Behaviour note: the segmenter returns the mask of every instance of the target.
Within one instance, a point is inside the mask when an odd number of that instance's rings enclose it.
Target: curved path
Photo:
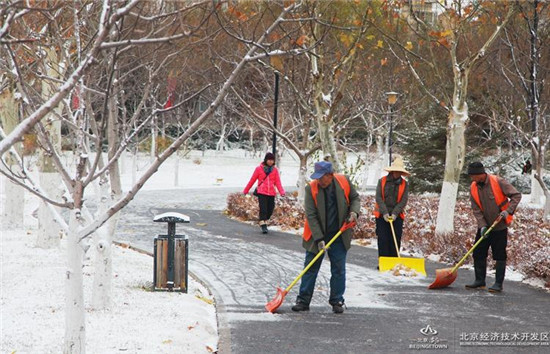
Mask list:
[[[220,353],[401,353],[416,349],[429,348],[431,353],[447,352],[506,353],[550,353],[550,294],[517,282],[505,281],[505,293],[495,295],[484,291],[471,291],[464,289],[464,284],[473,278],[472,271],[462,270],[452,287],[435,291],[426,290],[433,278],[436,269],[448,266],[426,262],[428,278],[423,279],[395,277],[376,272],[377,256],[376,250],[353,246],[348,254],[346,302],[348,308],[343,315],[334,315],[328,303],[330,270],[327,261],[323,262],[310,312],[294,313],[290,310],[298,290],[298,285],[290,291],[277,314],[266,313],[264,306],[275,294],[275,286],[286,287],[303,268],[304,254],[299,236],[287,233],[272,231],[267,235],[261,235],[258,227],[234,221],[226,217],[221,210],[226,194],[235,191],[227,188],[211,188],[199,190],[142,191],[123,211],[117,231],[117,240],[129,242],[135,246],[152,251],[154,236],[166,233],[166,225],[152,222],[153,216],[166,211],[177,211],[191,216],[191,224],[177,224],[177,233],[189,235],[189,269],[210,285],[215,294],[219,319]]]

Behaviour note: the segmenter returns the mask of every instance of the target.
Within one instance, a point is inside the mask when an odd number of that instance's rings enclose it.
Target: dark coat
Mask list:
[[[395,179],[392,178],[391,174],[386,175],[386,182],[385,186],[384,191],[385,200],[382,199],[382,179],[379,179],[377,186],[375,199],[378,205],[381,216],[385,214],[393,214],[396,216],[403,212],[406,205],[408,201],[409,187],[408,183],[406,184],[404,192],[401,201],[397,204],[398,191],[401,183],[404,183],[405,181],[402,177]]]
[[[303,247],[308,251],[314,253],[318,252],[317,242],[325,239],[326,225],[326,215],[325,198],[320,187],[317,196],[317,207],[315,204],[312,194],[310,185],[308,184],[305,189],[305,215],[308,221],[313,236],[307,241],[303,240]],[[335,190],[337,200],[339,225],[341,226],[352,210],[359,215],[360,209],[360,198],[354,186],[346,175],[350,188],[350,195],[349,193],[350,206],[347,202],[344,191],[340,186],[335,177],[332,183]],[[353,229],[348,229],[342,233],[341,237],[346,250],[350,249]],[[330,234],[330,237],[335,236]]]
[[[477,221],[478,228],[487,227],[495,221],[501,211],[497,205],[495,199],[490,183],[488,174],[483,186],[477,185],[480,201],[483,207],[483,212],[479,207],[470,193],[471,204],[473,213]],[[522,197],[515,187],[505,180],[497,176],[498,182],[504,195],[508,197],[510,203],[507,209],[509,214],[513,214],[515,211]],[[507,226],[503,219],[494,229],[495,231],[502,230],[508,227]]]

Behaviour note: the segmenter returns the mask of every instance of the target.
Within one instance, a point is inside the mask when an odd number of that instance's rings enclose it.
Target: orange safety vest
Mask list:
[[[398,191],[397,203],[398,203],[402,200],[407,182],[403,178],[403,183],[400,184]],[[385,202],[385,188],[387,177],[388,176],[384,176],[381,182],[382,198]],[[379,218],[381,215],[378,203],[375,203],[375,205],[374,214],[375,218]],[[404,212],[402,212],[398,215],[404,220],[405,216]]]
[[[349,183],[347,179],[344,175],[340,174],[333,174],[336,180],[344,191],[348,207],[350,203],[349,197],[350,191],[350,187]],[[316,207],[317,205],[317,196],[319,188],[318,184],[318,180],[313,180],[315,181],[310,182],[311,192]],[[303,238],[305,241],[309,241],[312,235],[312,233],[306,216],[306,218],[304,227]]]
[[[507,196],[503,192],[498,182],[498,178],[494,175],[488,174],[491,188],[497,205],[502,212],[507,209],[509,205],[509,200]],[[476,182],[472,182],[470,189],[471,194],[474,200],[483,213],[483,207],[480,200],[479,193]],[[507,225],[511,224],[513,219],[513,215],[509,214],[505,221]]]

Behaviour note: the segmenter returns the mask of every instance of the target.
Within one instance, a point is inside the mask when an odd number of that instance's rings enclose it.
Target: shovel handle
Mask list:
[[[301,278],[313,265],[324,253],[326,249],[328,249],[331,244],[335,242],[338,237],[346,230],[352,227],[357,223],[354,222],[345,222],[338,232],[338,233],[334,235],[330,241],[326,244],[325,248],[321,249],[317,254],[303,270],[293,281],[285,290],[285,293],[288,293],[292,288]]]
[[[401,258],[399,248],[397,242],[396,235],[393,224],[393,218],[390,217],[388,220],[390,224],[392,234],[394,243],[398,258]]]
[[[499,215],[495,221],[493,223],[479,239],[464,256],[455,266],[451,271],[451,273],[452,273],[456,272],[458,268],[462,265],[465,260],[477,247],[481,242],[487,238],[487,236],[498,223],[502,220],[502,216]]]

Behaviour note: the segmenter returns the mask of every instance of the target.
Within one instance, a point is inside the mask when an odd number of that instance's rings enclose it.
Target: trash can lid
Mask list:
[[[184,214],[183,214],[176,212],[165,212],[167,213],[160,214],[155,216],[153,220],[155,222],[165,222],[184,223],[190,223],[190,217]]]

